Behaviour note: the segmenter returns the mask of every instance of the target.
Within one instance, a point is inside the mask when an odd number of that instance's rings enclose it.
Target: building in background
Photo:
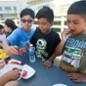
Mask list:
[[[78,1],[76,0],[26,0],[26,2],[29,6],[30,4],[30,7],[34,9],[36,13],[42,6],[46,5],[44,6],[49,6],[50,7],[54,10],[55,16],[66,16],[67,10],[70,5],[71,4],[75,1]]]
[[[16,25],[19,20],[19,15],[22,9],[27,8],[32,8],[35,12],[36,14],[38,10],[45,5],[46,6],[47,6],[51,7],[54,11],[55,17],[54,28],[56,28],[56,30],[63,31],[63,29],[67,27],[66,25],[65,27],[66,21],[66,17],[65,19],[67,11],[67,10],[71,3],[73,3],[75,1],[77,0],[0,0],[0,24],[2,22],[3,24],[4,20],[6,20],[8,18],[12,19],[16,21]]]
[[[3,20],[8,18],[13,19],[20,17],[19,16],[20,11],[24,8],[25,8],[27,4],[26,3],[25,1],[21,0],[7,0],[9,1],[5,0],[0,0],[0,20]]]
[[[28,8],[32,8],[35,12],[36,13],[41,7],[45,5],[51,7],[54,11],[55,12],[55,16],[62,16],[66,15],[66,11],[68,7],[74,0],[0,0],[0,19],[2,20],[8,18],[13,18],[11,19],[16,18],[20,17],[19,16],[20,11],[24,8],[27,7]]]

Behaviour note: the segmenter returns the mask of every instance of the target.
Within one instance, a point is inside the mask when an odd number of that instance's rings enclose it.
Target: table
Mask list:
[[[20,86],[52,86],[54,84],[60,83],[65,84],[69,86],[86,86],[86,84],[85,83],[81,84],[80,83],[78,84],[70,80],[67,76],[68,73],[67,72],[63,70],[58,67],[53,66],[53,67],[48,69],[44,67],[42,61],[40,60],[38,60],[34,63],[30,63],[28,59],[28,58],[23,57],[21,58],[17,57],[17,59],[23,61],[23,63],[25,63],[29,65],[35,69],[36,70],[36,74],[27,80],[21,79],[20,82]]]

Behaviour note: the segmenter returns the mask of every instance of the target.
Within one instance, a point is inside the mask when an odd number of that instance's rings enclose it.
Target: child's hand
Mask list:
[[[51,60],[48,60],[44,62],[44,66],[47,68],[50,68],[52,65],[53,64]]]
[[[20,48],[20,50],[24,53],[28,52],[27,51],[27,49],[25,48]]]
[[[18,51],[16,50],[15,46],[10,46],[5,49],[6,53],[10,56],[14,55],[18,55]]]
[[[0,59],[0,68],[3,68],[5,65],[5,60],[4,59]]]
[[[21,56],[25,56],[23,55],[27,52],[26,48],[19,48],[18,54]]]
[[[66,41],[69,36],[71,35],[70,30],[66,29],[68,30],[64,30],[61,34],[61,36],[62,40]]]
[[[24,48],[20,48],[16,46],[14,46],[18,53],[18,55],[23,56],[24,56],[24,55],[27,51],[25,47]]]
[[[19,70],[17,69],[13,69],[15,70],[12,70],[6,73],[4,76],[6,76],[10,79],[8,80],[17,80],[19,76]]]
[[[70,73],[68,76],[69,78],[75,82],[79,83],[82,82],[86,82],[86,74],[76,73]]]

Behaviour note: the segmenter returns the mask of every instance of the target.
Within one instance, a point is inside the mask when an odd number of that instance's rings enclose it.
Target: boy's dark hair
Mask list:
[[[0,24],[0,29],[4,29],[4,26]]]
[[[20,14],[20,18],[22,18],[23,16],[30,15],[34,20],[34,17],[35,15],[33,10],[29,8],[26,8],[22,10]]]
[[[67,14],[77,14],[83,16],[85,16],[86,19],[86,1],[84,0],[80,1],[78,1],[73,3],[69,8]]]
[[[14,21],[10,19],[8,19],[5,21],[5,25],[6,25],[12,29],[12,31],[18,27],[16,26]]]
[[[40,9],[36,15],[37,20],[38,19],[42,18],[46,18],[50,23],[54,21],[54,15],[53,10],[46,6],[44,6],[44,7]]]

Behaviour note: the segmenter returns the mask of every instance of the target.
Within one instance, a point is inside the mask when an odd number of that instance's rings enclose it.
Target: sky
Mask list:
[[[56,5],[60,5],[70,2],[77,1],[81,1],[79,0],[53,0],[53,3],[54,1]],[[57,2],[59,3],[56,3]]]

